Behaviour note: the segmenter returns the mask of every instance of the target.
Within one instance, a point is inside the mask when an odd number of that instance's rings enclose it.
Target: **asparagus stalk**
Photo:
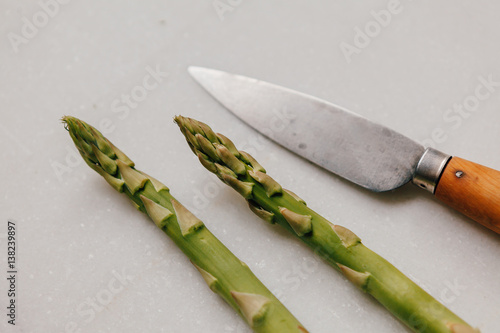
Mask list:
[[[124,193],[130,198],[137,209],[147,214],[161,230],[165,232],[189,258],[213,292],[218,294],[243,317],[254,331],[262,333],[291,332],[303,333],[307,331],[285,307],[260,281],[245,264],[234,255],[206,228],[204,224],[177,201],[170,193],[168,187],[152,177],[134,168],[134,163],[92,126],[76,118],[67,116],[62,119],[69,133],[85,162],[98,173],[116,190]]]
[[[307,206],[305,202],[292,192],[284,189],[274,179],[267,175],[265,170],[252,156],[242,151],[238,151],[230,140],[221,134],[215,134],[209,126],[193,119],[177,116],[175,120],[185,137],[190,147],[205,168],[214,173],[225,183],[234,189],[247,200],[251,211],[269,223],[281,225],[303,241],[335,268],[341,271],[350,282],[375,298],[395,316],[416,332],[468,333],[477,331],[414,283],[387,261],[363,245],[359,237],[345,227],[333,224]]]

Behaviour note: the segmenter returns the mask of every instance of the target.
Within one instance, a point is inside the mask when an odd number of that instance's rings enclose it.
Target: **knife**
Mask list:
[[[212,69],[190,66],[188,70],[195,80],[223,105],[244,121],[265,135],[291,151],[336,174],[367,189],[377,192],[393,190],[411,181],[415,185],[432,193],[441,201],[490,229],[500,234],[500,172],[458,157],[454,157],[432,148],[427,148],[401,134],[333,104],[305,94],[259,80]],[[288,120],[286,126],[271,126],[281,112]]]

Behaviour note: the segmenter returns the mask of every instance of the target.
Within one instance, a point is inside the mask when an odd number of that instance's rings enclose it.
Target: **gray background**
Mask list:
[[[174,195],[206,222],[207,226],[271,288],[311,332],[402,332],[409,331],[377,303],[354,288],[338,272],[317,259],[309,249],[279,228],[264,224],[248,212],[244,201],[202,168],[187,147],[171,117],[180,113],[206,122],[240,146],[252,150],[271,175],[304,198],[312,208],[358,234],[367,246],[378,252],[468,322],[486,332],[497,332],[500,313],[500,237],[448,208],[411,185],[389,193],[372,194],[314,166],[269,141],[259,139],[255,132],[221,107],[190,78],[185,69],[190,65],[211,67],[262,79],[323,98],[395,129],[422,143],[500,170],[500,90],[498,86],[470,112],[458,115],[452,106],[472,101],[481,77],[500,82],[500,41],[499,3],[494,1],[402,1],[386,26],[376,23],[373,13],[388,9],[389,1],[219,1],[229,7],[218,13],[213,1],[73,1],[48,8],[52,15],[45,15],[39,3],[0,0],[0,42],[0,158],[2,162],[0,213],[1,271],[6,271],[5,236],[8,218],[18,222],[18,325],[11,332],[250,332],[244,323],[217,295],[211,293],[193,267],[168,238],[82,162],[59,120],[65,114],[76,116],[100,128],[145,171],[168,184]],[[144,77],[157,68],[166,74],[158,85],[132,107],[121,102],[122,95],[141,90]],[[6,330],[6,280],[0,279],[1,331]],[[373,28],[369,42],[356,40],[356,29]],[[359,49],[347,58],[341,48],[347,44]],[[28,29],[35,19],[39,27]]]

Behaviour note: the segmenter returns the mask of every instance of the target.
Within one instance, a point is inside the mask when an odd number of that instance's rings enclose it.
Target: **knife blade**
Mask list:
[[[331,103],[290,89],[255,79],[212,69],[190,66],[188,70],[192,77],[218,101],[242,120],[287,149],[338,175],[372,191],[379,192],[393,190],[411,181],[416,185],[436,195],[438,199],[494,231],[500,234],[500,172],[460,158],[451,156],[432,148],[427,148],[399,133]],[[288,121],[285,128],[281,127],[273,129],[268,126],[275,121],[278,113],[286,113]]]

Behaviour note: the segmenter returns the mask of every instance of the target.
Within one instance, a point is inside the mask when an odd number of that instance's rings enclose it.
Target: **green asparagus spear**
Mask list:
[[[253,157],[242,151],[238,151],[230,140],[221,134],[215,134],[209,126],[193,119],[177,116],[175,119],[192,150],[205,168],[214,173],[225,183],[234,189],[246,199],[252,212],[269,223],[279,224],[297,236],[334,267],[342,272],[348,280],[363,291],[373,296],[394,315],[416,332],[431,332],[462,333],[478,332],[432,297],[384,259],[364,246],[358,236],[344,227],[333,224],[307,206],[305,202],[292,192],[284,189],[275,181]]]
[[[163,183],[134,168],[134,163],[92,126],[76,118],[67,116],[63,118],[69,133],[85,162],[119,192],[125,193],[132,201],[137,209],[147,214],[161,230],[165,232],[189,258],[213,292],[217,293],[245,319],[255,332],[269,333],[284,332],[292,332],[303,333],[307,331],[267,288],[263,285],[247,266],[234,255],[206,228],[204,224],[175,199]]]

